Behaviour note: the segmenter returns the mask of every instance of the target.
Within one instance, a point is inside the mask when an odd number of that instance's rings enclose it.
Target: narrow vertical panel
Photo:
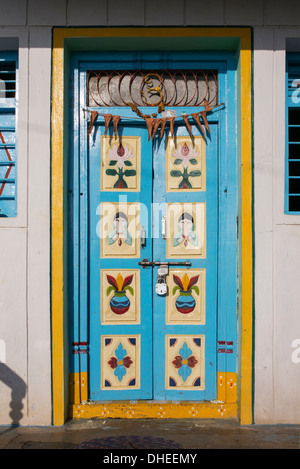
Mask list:
[[[241,107],[243,118],[241,122],[241,143],[242,147],[241,162],[241,185],[242,189],[241,194],[241,225],[242,273],[241,284],[242,293],[241,300],[241,310],[242,314],[241,327],[241,424],[252,424],[252,368],[252,335],[253,319],[252,315],[253,309],[253,251],[252,228],[252,209],[253,205],[252,196],[252,145],[251,78],[251,32],[246,30],[241,41],[241,52],[240,50],[242,76],[241,87]]]

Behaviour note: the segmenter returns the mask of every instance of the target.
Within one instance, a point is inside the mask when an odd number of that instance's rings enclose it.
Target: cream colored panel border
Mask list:
[[[115,390],[138,389],[140,388],[140,335],[126,335],[116,336],[113,335],[109,336],[101,336],[101,390]]]
[[[109,136],[110,137],[101,136],[101,190],[108,191],[140,191],[140,158],[141,150],[140,137],[120,137],[116,140]]]
[[[166,142],[166,188],[167,192],[194,191],[206,191],[206,175],[205,152],[206,148],[204,138],[202,137],[193,137],[193,139],[187,136],[180,136],[176,137],[167,137]]]
[[[205,335],[166,335],[166,389],[179,390],[191,390],[196,391],[205,389]]]
[[[139,269],[113,270],[102,269],[101,272],[101,325],[140,324],[140,273]]]
[[[201,325],[205,324],[205,304],[206,300],[205,295],[205,269],[181,270],[170,269],[167,279],[168,293],[166,300],[166,324],[196,324]]]
[[[102,258],[136,258],[140,257],[140,203],[114,203],[104,202],[101,203],[100,220],[100,252]]]
[[[166,211],[167,219],[167,239],[166,248],[167,258],[181,258],[179,257],[189,258],[193,257],[198,258],[206,258],[206,203],[172,203],[167,205]]]

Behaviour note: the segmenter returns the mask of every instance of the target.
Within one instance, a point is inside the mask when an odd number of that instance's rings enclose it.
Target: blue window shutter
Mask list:
[[[0,217],[15,217],[17,214],[17,135],[16,131],[17,115],[17,94],[18,60],[17,52],[0,52]]]
[[[287,54],[286,75],[286,151],[285,174],[285,213],[290,214],[300,214],[300,53],[292,53]]]

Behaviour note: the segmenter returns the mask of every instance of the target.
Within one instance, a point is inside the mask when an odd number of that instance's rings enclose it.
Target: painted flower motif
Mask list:
[[[183,380],[185,382],[192,372],[192,370],[198,362],[196,358],[192,355],[192,350],[187,346],[186,342],[185,342],[179,351],[180,355],[179,356],[178,354],[172,362],[174,365],[177,370],[178,368],[178,373],[181,377]]]
[[[176,285],[173,289],[173,295],[175,294],[176,290],[180,289],[181,291],[185,292],[193,290],[199,295],[199,290],[198,286],[194,285],[198,282],[199,275],[189,278],[187,274],[185,273],[182,278],[182,279],[176,275],[173,274],[173,278]]]
[[[123,168],[124,164],[127,165],[125,162],[133,158],[133,152],[131,148],[130,150],[126,144],[124,148],[122,144],[118,145],[120,146],[115,145],[111,148],[109,150],[107,155],[108,157],[111,161],[115,161],[117,165],[120,169]]]
[[[111,311],[118,315],[125,314],[129,310],[130,306],[130,301],[126,294],[128,290],[134,297],[134,291],[130,284],[132,283],[133,275],[127,276],[124,280],[123,276],[119,273],[116,278],[110,275],[106,275],[108,283],[110,284],[106,292],[107,296],[113,291],[114,293],[110,301],[110,305]]]
[[[133,166],[133,163],[129,160],[133,158],[133,151],[127,145],[123,146],[121,143],[119,146],[115,145],[111,148],[109,150],[107,155],[110,160],[109,166],[118,166],[118,170],[111,168],[106,169],[106,174],[110,176],[117,176],[117,179],[113,186],[114,188],[123,189],[127,188],[128,186],[124,178],[131,177],[136,175],[136,169],[127,169],[123,170],[124,165],[128,167],[129,166]]]
[[[180,290],[179,296],[176,299],[175,304],[176,308],[180,313],[184,314],[188,314],[192,312],[195,308],[196,302],[192,294],[193,289],[198,296],[199,294],[199,289],[197,285],[194,285],[198,282],[199,275],[189,278],[187,274],[185,273],[182,278],[182,279],[176,275],[173,275],[173,279],[175,284],[176,284],[173,289],[173,295],[175,295],[176,291]]]
[[[129,286],[132,283],[133,275],[130,275],[124,278],[123,277],[120,273],[119,273],[116,278],[110,275],[106,274],[107,280],[110,285],[107,290],[107,295],[109,295],[111,291],[115,290],[113,291],[121,292],[128,289],[133,296],[134,294],[133,288]]]
[[[188,172],[189,163],[195,166],[198,162],[196,158],[198,155],[196,148],[191,144],[187,145],[186,141],[182,147],[179,143],[178,148],[171,154],[176,158],[173,162],[174,165],[178,165],[182,164],[183,167],[183,171],[177,170],[172,170],[170,173],[171,177],[182,178],[178,186],[179,189],[191,189],[193,188],[192,184],[188,178],[192,178],[201,176],[201,170],[193,170]]]
[[[127,351],[123,347],[121,342],[115,351],[116,357],[111,357],[111,358],[108,362],[108,363],[113,370],[114,368],[114,374],[118,379],[121,382],[123,378],[126,374],[126,369],[128,369],[133,362],[129,356],[127,356]]]
[[[198,153],[195,147],[193,147],[192,143],[188,146],[186,141],[182,147],[179,143],[178,147],[172,154],[176,159],[175,158],[174,164],[178,164],[182,163],[182,164],[185,169],[188,167],[189,163],[193,164],[197,164],[197,162],[196,158],[198,155]]]

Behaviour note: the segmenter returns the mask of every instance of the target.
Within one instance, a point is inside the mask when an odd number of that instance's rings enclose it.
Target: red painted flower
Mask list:
[[[193,369],[198,362],[198,361],[192,354],[192,350],[187,346],[186,342],[185,342],[179,351],[180,355],[177,355],[173,361],[172,362],[174,365],[177,370],[178,368],[178,373],[181,377],[183,380],[185,382],[192,372],[192,367]]]
[[[172,363],[176,366],[174,367],[178,369],[185,365],[189,366],[190,368],[194,368],[197,363],[198,363],[197,359],[193,356],[187,357],[189,358],[184,358],[179,355],[177,356],[176,356],[174,361]]]
[[[124,366],[128,369],[133,362],[129,356],[125,356],[123,360],[119,360],[115,357],[111,357],[111,358],[108,362],[108,363],[111,367],[113,369],[117,368],[119,366]]]
[[[126,351],[123,347],[121,343],[120,343],[118,347],[115,351],[116,357],[112,356],[108,362],[108,363],[113,370],[114,368],[114,375],[117,376],[120,382],[125,375],[126,373],[126,368],[128,369],[133,362],[130,357],[126,355]]]

